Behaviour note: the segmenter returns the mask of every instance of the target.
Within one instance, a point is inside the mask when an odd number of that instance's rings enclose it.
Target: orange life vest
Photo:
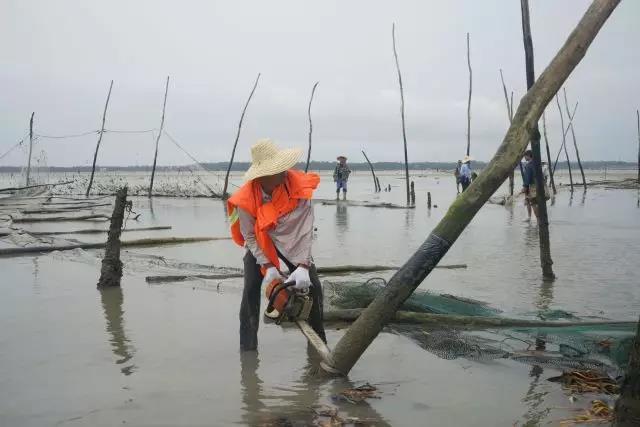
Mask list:
[[[240,228],[238,208],[243,209],[256,219],[254,230],[257,244],[271,263],[279,269],[280,265],[275,246],[268,233],[276,225],[279,218],[293,211],[297,206],[300,199],[310,200],[320,181],[319,175],[312,173],[306,173],[295,170],[288,170],[284,183],[275,188],[272,193],[270,202],[263,203],[263,194],[261,186],[257,180],[253,180],[246,183],[228,199],[227,205],[231,229],[231,236],[238,245],[244,246],[245,240]]]

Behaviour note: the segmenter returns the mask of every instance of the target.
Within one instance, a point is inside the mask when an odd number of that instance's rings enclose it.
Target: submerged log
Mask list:
[[[105,243],[80,243],[76,244],[43,246],[35,246],[11,248],[0,248],[0,256],[5,256],[29,254],[78,249],[100,249],[105,247]],[[167,237],[163,238],[147,238],[124,241],[121,241],[121,247],[157,246],[178,244],[202,242],[220,240],[227,240],[232,239],[229,237]]]
[[[78,229],[76,230],[54,231],[24,231],[28,234],[33,235],[55,235],[78,234],[103,234],[108,232],[110,230],[104,229]],[[172,229],[172,226],[154,226],[152,227],[126,228],[121,230],[123,232],[154,231],[159,230],[168,230]]]
[[[75,221],[90,220],[99,219],[103,219],[107,220],[111,218],[110,216],[102,214],[91,214],[93,215],[88,215],[69,217],[50,217],[30,218],[24,217],[16,218],[12,218],[12,223],[20,223],[43,222],[58,222]]]
[[[498,317],[456,315],[426,313],[403,311],[397,311],[394,316],[390,319],[390,323],[423,324],[461,326],[470,328],[475,327],[481,328],[492,327],[535,327],[556,328],[579,326],[624,325],[634,325],[636,321],[586,321],[564,322],[521,319]],[[341,309],[329,310],[324,312],[324,322],[352,322],[356,320],[365,309],[357,308],[355,309]]]
[[[120,259],[120,253],[121,243],[120,239],[121,231],[123,225],[125,209],[127,205],[127,187],[125,186],[117,191],[115,203],[105,248],[105,252],[102,261],[100,278],[97,284],[98,288],[107,287],[120,286],[122,274],[122,263]]]

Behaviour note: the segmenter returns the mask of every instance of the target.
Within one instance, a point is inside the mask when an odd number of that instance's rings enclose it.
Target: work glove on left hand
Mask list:
[[[295,283],[293,287],[296,290],[304,292],[308,290],[311,285],[308,268],[303,267],[299,266],[292,272],[286,280],[285,283]]]

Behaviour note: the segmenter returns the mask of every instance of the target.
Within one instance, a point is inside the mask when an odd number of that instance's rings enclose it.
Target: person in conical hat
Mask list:
[[[347,186],[347,182],[351,171],[346,163],[347,157],[341,155],[337,157],[338,162],[334,170],[333,177],[334,181],[336,184],[336,200],[340,200],[339,199],[340,190],[342,189],[343,193],[343,200],[346,200]]]
[[[314,215],[311,198],[320,181],[319,174],[306,173],[293,169],[302,154],[301,149],[280,149],[271,139],[261,139],[251,147],[252,164],[244,176],[246,182],[228,199],[227,204],[232,236],[235,243],[247,249],[244,258],[244,287],[240,311],[240,347],[242,351],[256,350],[261,296],[261,287],[277,280],[294,283],[293,288],[301,292],[309,291],[313,301],[308,323],[326,343],[323,321],[323,303],[322,288],[311,253],[314,224]],[[285,276],[285,265],[289,273]]]
[[[468,187],[471,184],[472,178],[471,162],[473,158],[466,154],[462,160],[462,165],[460,169],[460,183],[462,187],[462,192],[464,192]]]

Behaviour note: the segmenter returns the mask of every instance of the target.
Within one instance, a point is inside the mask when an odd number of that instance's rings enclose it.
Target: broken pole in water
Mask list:
[[[406,137],[405,114],[404,95],[402,79],[399,63],[396,47],[395,30],[395,22],[392,26],[392,35],[393,49],[398,78],[401,101],[401,106],[400,111],[401,115],[402,131],[404,149],[405,167],[406,195],[407,204],[410,204],[409,172],[408,164],[407,141]]]
[[[563,88],[563,91],[565,106],[566,113],[570,122],[569,126],[571,130],[572,138],[579,168],[580,170],[583,183],[584,191],[587,191],[587,185],[585,176],[577,144],[574,128],[573,121],[574,117],[569,110],[569,106],[565,88]]]
[[[222,194],[222,198],[224,199],[228,198],[227,190],[228,186],[229,176],[232,166],[234,159],[235,153],[240,135],[243,121],[246,111],[258,84],[259,79],[261,74],[259,72],[255,81],[249,96],[246,102],[242,111],[238,126],[238,128],[232,151],[227,170],[225,177],[224,185]]]
[[[312,145],[312,126],[311,107],[315,92],[317,85],[320,83],[316,81],[312,88],[311,94],[308,106],[308,116],[309,126],[308,141],[308,145],[307,158],[305,168],[305,173],[308,172],[309,165]]]
[[[416,196],[415,195],[415,188],[414,181],[411,181],[410,187],[411,203],[413,205],[415,205]]]
[[[378,183],[376,175],[372,164],[368,158],[364,150],[361,150],[369,166],[373,177],[374,185],[374,191],[377,192],[378,192]]]
[[[376,192],[381,192],[381,188],[379,178],[377,177],[375,178],[376,184]]]
[[[32,112],[30,119],[29,134],[29,139],[30,143],[29,146],[29,150],[27,166],[25,186],[29,186],[30,184],[30,177],[31,163],[33,143],[33,126],[34,116],[35,112]]]
[[[552,267],[553,262],[551,257],[550,248],[549,226],[546,202],[545,182],[541,162],[540,135],[537,120],[533,125],[530,131],[530,140],[533,157],[536,180],[536,191],[538,212],[537,213],[539,236],[541,266],[544,279],[554,279],[555,277]],[[533,86],[535,81],[534,60],[533,45],[530,25],[528,0],[521,0],[522,24],[525,55],[527,87],[529,90]]]
[[[165,90],[162,112],[162,114],[160,126],[156,140],[155,147],[155,151],[150,182],[148,193],[148,197],[151,197],[152,195],[155,173],[157,161],[158,149],[159,141],[162,134],[164,125],[166,104],[168,91],[169,80],[169,76],[167,76]]]
[[[639,320],[635,337],[629,355],[629,361],[622,385],[620,391],[620,395],[615,404],[614,421],[612,425],[615,427],[627,427],[638,426],[640,422],[640,322]]]
[[[110,98],[111,93],[113,84],[113,80],[111,80],[109,89],[108,94],[105,105],[102,118],[102,124],[93,159],[92,169],[90,178],[89,183],[87,187],[86,193],[86,197],[88,197],[90,193],[93,182],[96,164],[97,157],[104,131],[106,116],[108,105]]]
[[[113,212],[102,262],[101,273],[97,286],[100,288],[105,287],[120,286],[122,274],[122,263],[120,259],[120,248],[121,246],[120,237],[124,219],[124,214],[127,203],[127,188],[126,186],[116,191],[116,198]]]
[[[499,70],[505,99],[509,124],[511,124],[513,117],[513,108],[510,103],[506,87],[504,80],[502,69]],[[514,191],[514,170],[509,175],[509,195],[513,197]],[[522,167],[521,162],[517,162],[521,170],[522,175]]]
[[[324,371],[332,375],[336,371],[346,376],[354,365],[385,326],[394,316],[403,303],[431,272],[493,193],[503,184],[514,164],[519,160],[531,137],[530,131],[539,120],[545,108],[586,53],[588,48],[620,0],[594,0],[566,41],[548,66],[521,100],[512,123],[496,153],[483,172],[469,188],[454,200],[447,213],[433,230],[424,242],[379,293],[337,343],[332,352],[333,365]]]

